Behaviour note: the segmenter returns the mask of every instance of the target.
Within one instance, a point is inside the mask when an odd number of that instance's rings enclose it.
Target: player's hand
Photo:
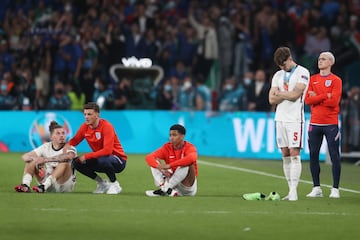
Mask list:
[[[37,165],[41,165],[45,163],[45,158],[43,157],[37,157],[33,159],[35,160]]]
[[[312,97],[317,95],[314,91],[310,91],[308,92],[309,96],[311,96]]]
[[[80,164],[85,164],[86,162],[85,156],[83,155],[79,157],[78,158],[78,162],[82,163]]]
[[[168,178],[169,178],[173,175],[173,171],[170,169],[165,169],[167,170],[163,169],[161,171],[163,175],[164,175]]]

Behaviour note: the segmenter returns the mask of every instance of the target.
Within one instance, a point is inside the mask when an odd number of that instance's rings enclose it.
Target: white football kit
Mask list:
[[[301,83],[306,85],[303,95],[295,101],[284,100],[277,105],[275,114],[276,128],[276,139],[278,147],[288,147],[293,148],[298,147],[302,147],[304,135],[304,95],[306,91],[310,77],[309,71],[305,68],[299,65],[292,68],[290,72],[287,72],[283,70],[280,70],[275,73],[272,79],[272,83],[271,87],[277,87],[281,91],[292,91],[295,87],[297,83]]]
[[[39,148],[34,149],[35,152],[38,156],[43,157],[49,158],[57,156],[63,153],[63,148],[56,150],[53,147],[51,142],[47,142],[38,147]],[[69,192],[73,191],[75,184],[75,182],[76,178],[74,173],[65,183],[61,184],[60,184],[56,182],[51,185],[47,190],[47,192]],[[56,162],[47,162],[49,163],[45,163],[45,175],[42,181],[46,181],[44,180],[51,175],[54,170],[60,163]],[[71,148],[66,152],[74,152],[76,157],[77,155],[77,151],[75,147],[71,146]]]

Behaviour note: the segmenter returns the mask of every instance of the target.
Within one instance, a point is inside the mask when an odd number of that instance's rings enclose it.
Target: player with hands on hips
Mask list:
[[[170,141],[155,151],[147,155],[145,159],[150,168],[155,184],[159,189],[155,190],[146,190],[146,195],[151,197],[158,196],[194,196],[197,191],[197,177],[198,173],[197,162],[197,150],[195,146],[189,142],[184,140],[186,130],[181,124],[175,124],[170,127]]]
[[[45,192],[71,192],[74,190],[75,182],[75,175],[71,165],[71,160],[76,157],[77,153],[76,149],[73,147],[69,148],[64,152],[66,137],[65,129],[55,121],[52,121],[49,126],[50,138],[50,142],[45,143],[31,151],[23,155],[22,158],[25,163],[24,172],[21,185],[15,186],[15,191],[20,192],[31,192],[30,185],[34,176],[39,184],[31,188],[36,192],[42,193]]]

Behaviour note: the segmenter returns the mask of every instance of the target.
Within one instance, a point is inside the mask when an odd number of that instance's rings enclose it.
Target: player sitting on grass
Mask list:
[[[197,191],[197,180],[196,178],[198,174],[197,165],[197,150],[195,146],[189,142],[183,140],[184,138],[186,130],[182,125],[176,124],[170,127],[170,142],[166,143],[160,148],[146,156],[146,162],[151,168],[151,170],[154,180],[156,186],[161,188],[157,190],[149,190],[145,192],[147,196],[194,196]]]
[[[74,147],[70,148],[66,153],[63,153],[63,149],[66,139],[65,129],[55,121],[52,121],[49,126],[50,136],[51,141],[43,144],[37,148],[23,155],[22,158],[25,162],[24,173],[21,185],[15,186],[15,191],[20,192],[31,192],[30,185],[34,175],[40,184],[31,188],[36,192],[69,192],[73,191],[75,183],[75,176],[71,164],[71,160],[76,157],[77,152]]]

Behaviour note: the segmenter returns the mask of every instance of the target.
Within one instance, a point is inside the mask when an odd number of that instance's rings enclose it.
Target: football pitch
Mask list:
[[[246,201],[241,198],[243,193],[261,192],[267,195],[273,190],[283,196],[287,194],[287,184],[283,177],[281,161],[231,159],[223,158],[199,157],[198,195],[194,197],[179,197],[175,198],[165,197],[151,198],[145,196],[144,190],[154,189],[152,177],[142,155],[130,155],[125,171],[117,176],[123,190],[119,195],[94,194],[90,193],[95,189],[95,182],[78,173],[77,182],[74,193],[57,194],[51,193],[40,194],[36,193],[16,193],[13,187],[21,182],[23,168],[24,164],[20,157],[21,153],[0,153],[0,240],[17,239],[85,239],[89,240],[96,239],[200,239],[204,240],[213,239],[293,239],[357,239],[360,235],[360,167],[344,161],[342,168],[340,199],[332,199],[328,198],[332,181],[331,165],[321,163],[321,180],[324,197],[313,199],[305,197],[312,187],[308,161],[304,161],[302,174],[298,189],[299,200],[295,202],[281,201]]]

